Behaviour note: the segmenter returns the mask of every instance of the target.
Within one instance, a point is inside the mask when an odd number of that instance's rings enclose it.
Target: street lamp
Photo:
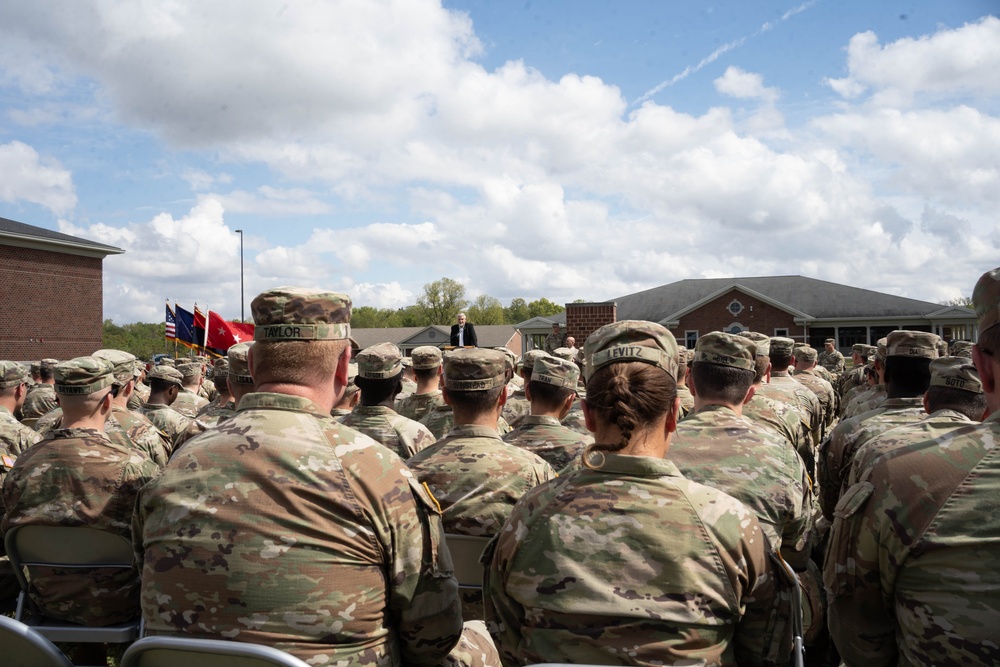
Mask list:
[[[243,229],[238,229],[234,231],[240,235],[240,266],[241,296],[241,322],[245,322],[244,301],[244,254]]]

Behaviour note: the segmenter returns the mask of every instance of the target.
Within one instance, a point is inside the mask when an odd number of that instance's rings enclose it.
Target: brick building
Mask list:
[[[0,345],[0,359],[26,361],[49,357],[64,359],[89,354],[102,347],[103,319],[103,257],[123,253],[121,249],[7,219],[0,218]]]
[[[948,306],[896,296],[800,276],[757,277],[684,280],[600,303],[569,303],[565,312],[548,318],[535,318],[517,325],[527,342],[541,340],[557,322],[581,344],[588,334],[598,326],[617,320],[634,319],[659,322],[672,331],[680,344],[691,349],[699,336],[712,331],[739,332],[749,330],[806,341],[820,350],[826,338],[834,338],[840,351],[849,354],[854,343],[874,343],[890,331],[898,329],[929,331],[948,339],[976,340],[976,317],[970,308]],[[538,346],[526,344],[525,349]]]

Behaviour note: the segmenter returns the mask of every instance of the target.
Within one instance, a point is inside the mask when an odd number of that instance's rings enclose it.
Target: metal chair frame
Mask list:
[[[128,648],[122,658],[121,667],[308,667],[307,663],[291,655],[273,647],[245,642],[171,636],[150,636],[139,640]]]

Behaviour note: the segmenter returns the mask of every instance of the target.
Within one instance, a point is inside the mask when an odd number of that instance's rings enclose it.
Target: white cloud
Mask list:
[[[78,204],[71,173],[57,160],[40,156],[34,148],[19,141],[12,142],[0,145],[0,200],[13,203],[20,202],[30,202],[47,208],[57,215],[62,215],[72,210]]]
[[[211,199],[219,202],[225,210],[234,213],[247,213],[276,216],[289,215],[316,215],[329,212],[331,207],[308,190],[301,188],[282,189],[269,186],[260,186],[255,193],[242,190],[234,190],[228,193],[212,193],[204,195],[200,199]]]
[[[186,168],[181,172],[181,177],[194,191],[205,191],[217,184],[228,184],[232,183],[232,176],[226,173],[210,174],[202,170],[191,168]]]
[[[760,99],[766,102],[773,103],[779,98],[777,89],[765,86],[763,82],[763,76],[757,73],[747,72],[736,66],[729,66],[722,76],[714,80],[715,89],[723,94],[740,99]]]

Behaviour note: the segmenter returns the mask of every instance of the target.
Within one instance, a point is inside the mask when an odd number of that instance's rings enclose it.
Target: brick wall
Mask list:
[[[566,334],[575,338],[577,347],[582,347],[585,340],[591,333],[601,326],[617,321],[617,305],[613,302],[600,302],[598,303],[572,303],[566,304]]]
[[[4,245],[0,245],[0,353],[0,359],[26,361],[49,357],[65,359],[89,354],[102,347],[103,313],[102,259]]]
[[[734,289],[681,318],[678,326],[670,328],[681,344],[685,343],[685,331],[696,330],[701,335],[714,331],[727,331],[732,324],[738,323],[747,329],[771,336],[775,336],[775,329],[783,328],[788,330],[789,336],[800,340],[804,333],[803,327],[795,323],[793,315],[785,311]],[[735,315],[727,309],[734,300],[739,302],[743,307],[742,311]]]

